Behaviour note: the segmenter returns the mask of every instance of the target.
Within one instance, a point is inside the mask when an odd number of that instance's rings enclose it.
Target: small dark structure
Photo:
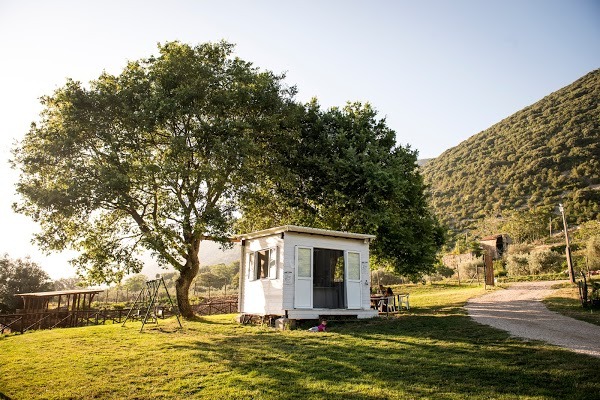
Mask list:
[[[57,303],[55,311],[72,312],[82,311],[91,308],[91,304],[95,296],[104,290],[88,289],[81,289],[79,290],[70,290],[50,292],[43,292],[18,294],[23,300],[24,304],[22,309],[25,314],[34,313],[45,312],[49,311],[50,300],[57,297]]]
[[[512,242],[509,236],[505,234],[498,234],[481,238],[480,243],[487,254],[491,255],[492,259],[497,259],[501,258]]]

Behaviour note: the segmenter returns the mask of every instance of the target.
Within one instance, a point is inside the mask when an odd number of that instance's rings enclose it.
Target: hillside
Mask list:
[[[447,225],[456,231],[465,229],[476,220],[488,216],[498,216],[516,209],[524,209],[540,206],[554,208],[560,202],[564,203],[569,221],[575,223],[599,217],[600,210],[600,70],[595,70],[569,85],[551,94],[472,137],[427,163],[423,168],[424,179],[429,184],[434,210]]]
[[[240,253],[240,247],[237,243],[230,249],[223,250],[218,243],[210,241],[203,241],[200,246],[199,256],[201,265],[201,268],[222,263],[228,265],[236,261],[239,261]],[[172,267],[163,268],[159,266],[155,260],[148,256],[144,258],[144,262],[145,266],[141,272],[150,278],[154,278],[158,274],[175,271]]]
[[[427,164],[433,160],[433,158],[428,158],[426,159],[421,159],[417,160],[417,164],[419,167],[423,167]]]

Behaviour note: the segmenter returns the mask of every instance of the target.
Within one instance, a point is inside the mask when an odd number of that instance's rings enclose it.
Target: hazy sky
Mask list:
[[[517,0],[487,1],[483,0],[441,1],[428,0],[300,1],[59,1],[0,0],[0,191],[0,217],[2,221],[0,252],[15,258],[30,255],[55,278],[73,275],[64,255],[46,257],[29,242],[37,226],[26,218],[11,212],[16,174],[9,167],[10,150],[40,113],[39,97],[63,85],[67,77],[84,82],[94,79],[104,70],[118,74],[126,62],[156,54],[156,43],[177,40],[193,44],[224,39],[236,44],[236,55],[263,69],[287,73],[287,83],[298,85],[298,99],[304,101],[316,96],[324,107],[341,106],[347,101],[369,101],[397,134],[397,142],[418,150],[421,158],[433,157],[600,66],[600,0]]]

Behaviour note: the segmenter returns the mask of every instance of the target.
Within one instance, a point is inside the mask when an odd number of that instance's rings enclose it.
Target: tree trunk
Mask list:
[[[185,264],[180,271],[179,277],[176,281],[176,298],[179,310],[181,314],[184,318],[193,318],[194,314],[189,301],[189,290],[192,282],[198,273],[200,264],[198,254],[200,242],[199,240],[194,240],[190,245],[190,250]]]

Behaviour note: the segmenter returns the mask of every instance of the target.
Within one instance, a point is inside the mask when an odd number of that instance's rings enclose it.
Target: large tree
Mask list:
[[[125,274],[140,271],[139,251],[149,250],[161,263],[173,266],[180,274],[176,286],[177,300],[181,313],[187,317],[193,316],[188,297],[189,287],[199,268],[198,252],[201,241],[207,237],[225,242],[230,234],[238,193],[251,191],[256,180],[253,173],[269,163],[270,144],[283,141],[285,114],[293,103],[294,88],[284,86],[283,76],[259,70],[250,63],[232,56],[232,45],[227,43],[205,44],[194,47],[176,42],[159,45],[159,55],[129,63],[119,75],[103,74],[87,86],[70,79],[50,96],[42,97],[43,111],[39,122],[35,124],[14,151],[14,163],[21,172],[17,190],[23,200],[14,206],[17,211],[30,216],[41,225],[41,233],[35,238],[47,250],[75,249],[81,255],[72,262],[93,282],[119,282]]]
[[[305,105],[300,116],[300,127],[286,146],[275,153],[284,156],[287,160],[275,164],[287,166],[285,171],[277,171],[276,177],[287,176],[279,180],[270,175],[271,169],[260,180],[272,183],[259,191],[255,191],[243,203],[244,218],[239,223],[244,231],[287,223],[373,234],[377,236],[372,248],[372,253],[378,263],[402,274],[417,274],[433,271],[436,253],[444,242],[443,230],[434,215],[430,212],[424,191],[425,186],[416,163],[418,153],[409,147],[396,144],[396,133],[387,126],[385,119],[378,119],[376,111],[368,104],[350,103],[343,107],[324,111],[315,100]]]
[[[534,208],[522,210],[516,210],[508,214],[507,218],[502,225],[502,230],[508,234],[515,243],[523,243],[532,242],[548,235],[548,221],[552,219],[551,207],[534,207]]]
[[[18,308],[22,307],[22,299],[15,294],[45,291],[52,289],[52,283],[47,273],[37,264],[28,259],[12,259],[5,253],[0,259],[0,312],[13,312]]]

